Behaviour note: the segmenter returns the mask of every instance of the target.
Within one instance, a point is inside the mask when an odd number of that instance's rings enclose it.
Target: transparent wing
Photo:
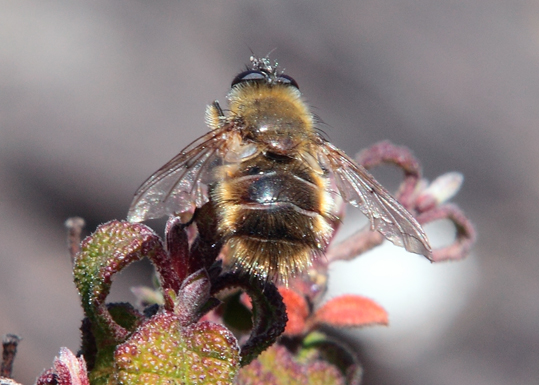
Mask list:
[[[425,233],[414,217],[399,203],[391,196],[389,192],[376,181],[362,166],[358,165],[345,154],[330,143],[323,140],[319,154],[320,162],[332,175],[343,199],[359,209],[369,218],[372,230],[377,230],[393,243],[404,248],[408,251],[423,255],[430,259],[431,247]]]
[[[195,206],[199,207],[208,201],[207,185],[214,181],[214,170],[216,166],[223,164],[227,141],[233,130],[226,126],[209,132],[192,143],[145,181],[138,190],[130,207],[127,218],[131,222],[138,222],[194,210]]]

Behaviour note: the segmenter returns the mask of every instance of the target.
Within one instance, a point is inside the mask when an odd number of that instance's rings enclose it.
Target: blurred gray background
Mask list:
[[[50,366],[61,345],[77,351],[82,312],[72,282],[63,221],[74,214],[86,218],[88,232],[109,219],[124,218],[133,194],[143,180],[206,130],[203,121],[205,105],[217,98],[223,102],[232,77],[248,62],[250,50],[261,56],[276,48],[272,56],[297,80],[307,100],[328,126],[323,127],[333,142],[350,154],[383,139],[411,148],[423,164],[425,175],[429,180],[447,171],[460,170],[467,179],[456,201],[478,227],[479,241],[468,261],[432,266],[425,262],[421,271],[400,278],[399,285],[381,300],[374,291],[368,295],[385,305],[393,292],[410,317],[424,300],[420,293],[430,293],[427,306],[444,310],[414,328],[421,333],[429,325],[446,325],[421,338],[436,342],[415,350],[394,340],[381,349],[370,335],[358,340],[366,374],[364,384],[536,384],[539,378],[539,258],[538,254],[539,184],[539,2],[526,0],[402,0],[260,2],[100,1],[82,2],[0,1],[0,333],[17,333],[23,337],[15,364],[15,379],[30,385],[41,370]],[[125,275],[116,295],[131,300],[127,287],[141,280]],[[365,269],[357,273],[359,285],[372,273]],[[382,345],[391,327],[377,329]],[[403,254],[401,260],[414,264],[419,257]],[[420,281],[425,284],[417,291],[406,291]],[[131,270],[147,273],[146,265]]]

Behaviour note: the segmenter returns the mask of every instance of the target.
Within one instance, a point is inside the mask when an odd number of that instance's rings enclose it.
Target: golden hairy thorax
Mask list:
[[[313,127],[313,118],[298,89],[283,85],[271,85],[254,83],[242,85],[233,89],[228,96],[230,111],[229,120],[240,126],[245,137],[252,140],[266,145],[274,152],[291,155],[291,152],[303,151],[310,142],[314,134]]]

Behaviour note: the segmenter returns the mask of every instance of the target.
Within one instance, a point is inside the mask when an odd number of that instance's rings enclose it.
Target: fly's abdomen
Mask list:
[[[232,261],[258,275],[268,275],[284,277],[292,275],[308,266],[313,255],[323,253],[333,233],[332,220],[333,201],[327,191],[325,179],[296,160],[292,159],[287,162],[277,162],[263,158],[230,170],[229,177],[216,185],[212,192],[212,200],[216,206],[218,215],[219,231],[228,244]]]

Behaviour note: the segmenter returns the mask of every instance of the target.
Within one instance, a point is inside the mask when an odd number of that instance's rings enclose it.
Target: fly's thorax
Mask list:
[[[293,87],[277,84],[272,85],[255,83],[241,85],[233,88],[228,97],[230,108],[230,120],[241,129],[245,138],[265,145],[270,152],[283,155],[291,155],[300,151],[305,145],[313,140],[314,133],[313,126],[313,118],[306,104],[302,99],[299,90]]]

